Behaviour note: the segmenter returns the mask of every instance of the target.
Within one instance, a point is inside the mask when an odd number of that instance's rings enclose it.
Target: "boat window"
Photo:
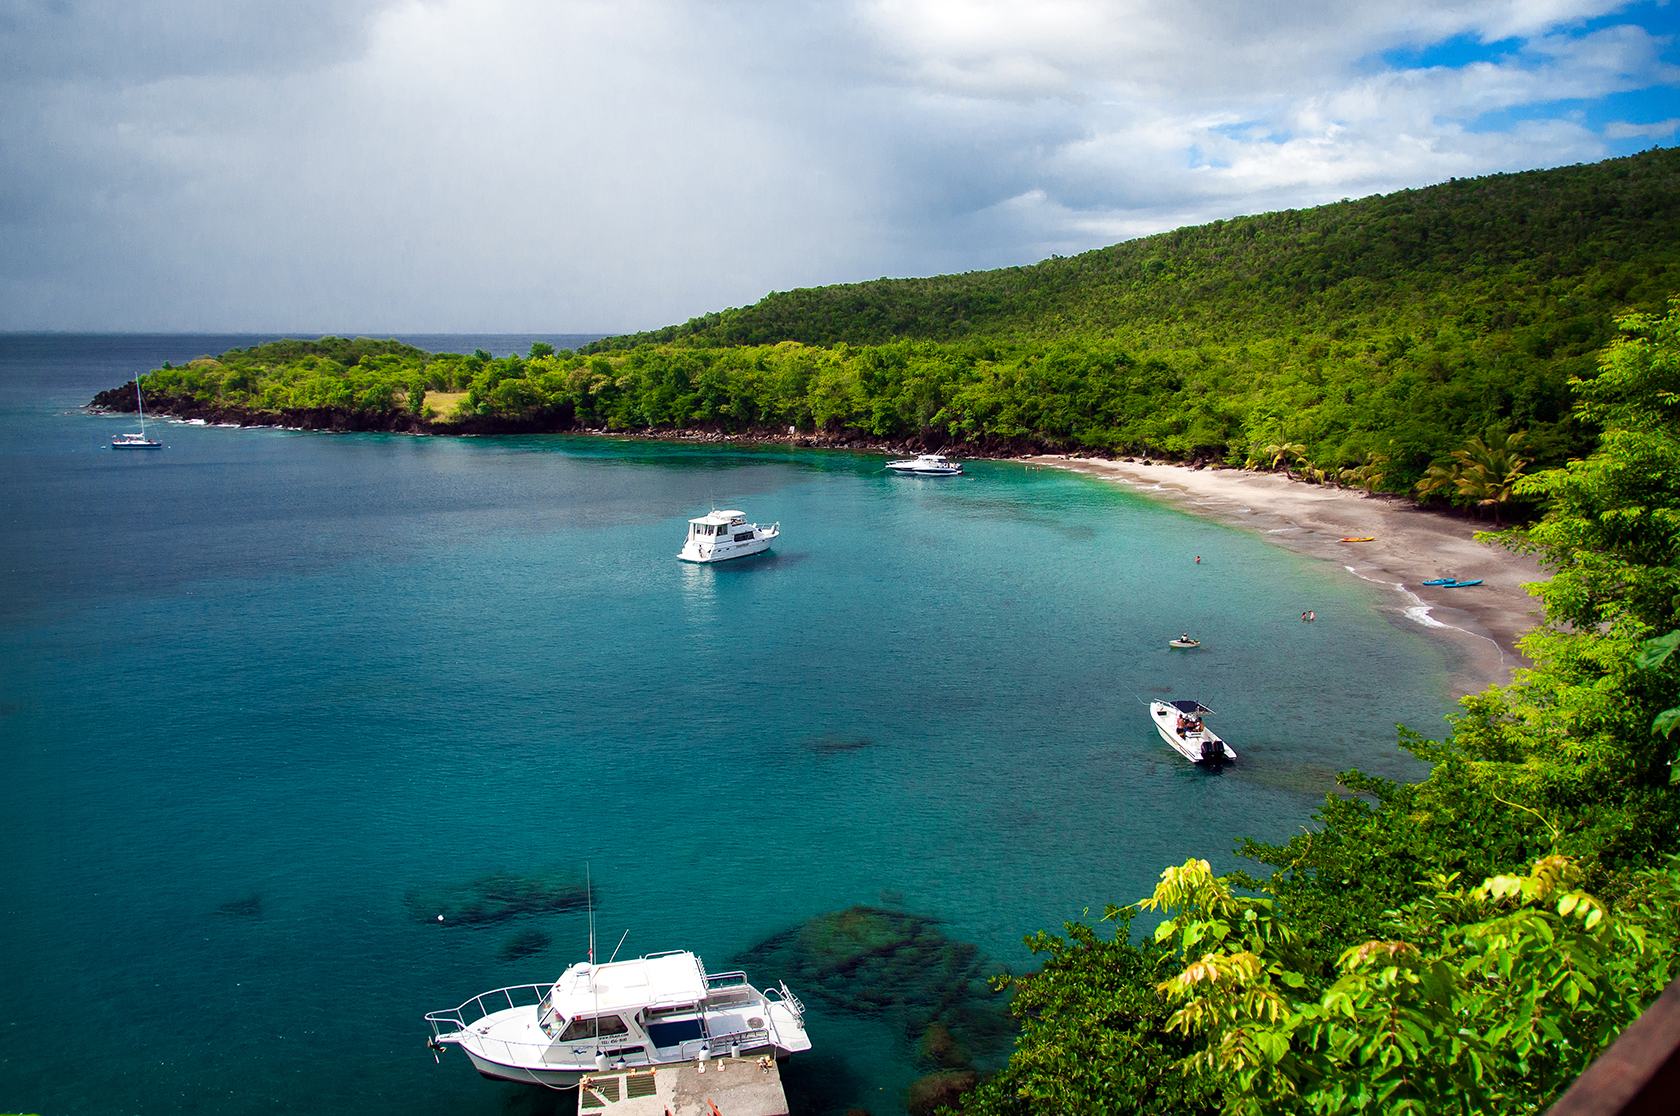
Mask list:
[[[608,1037],[628,1034],[628,1027],[618,1015],[612,1015],[599,1018],[574,1018],[559,1037],[558,1041],[565,1042],[598,1037]]]

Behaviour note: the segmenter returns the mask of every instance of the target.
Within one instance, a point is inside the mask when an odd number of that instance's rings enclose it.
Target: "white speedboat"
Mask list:
[[[1177,752],[1193,763],[1215,766],[1236,760],[1236,754],[1222,739],[1207,728],[1203,718],[1214,711],[1193,700],[1170,701],[1150,701],[1150,715],[1162,739]]]
[[[953,476],[962,474],[962,468],[960,464],[950,461],[941,454],[931,453],[923,453],[912,459],[906,459],[888,462],[886,466],[887,470],[899,473],[926,476]]]
[[[144,423],[143,400],[139,383],[136,376],[136,391],[140,430],[136,432],[126,432],[113,437],[112,446],[113,450],[139,449],[152,450],[163,448],[158,441],[146,437]]]
[[[688,951],[671,951],[602,965],[580,962],[567,969],[553,985],[522,985],[482,993],[454,1009],[427,1013],[434,1051],[459,1046],[482,1076],[567,1089],[586,1075],[614,1068],[648,1068],[750,1055],[769,1056],[779,1060],[811,1048],[803,1020],[803,1006],[784,984],[766,992],[749,984],[743,972],[708,974],[698,956]]]
[[[735,510],[713,510],[708,515],[690,520],[688,535],[678,557],[682,560],[699,563],[709,563],[744,557],[768,550],[772,542],[779,534],[779,522],[767,527],[746,523],[743,512]]]

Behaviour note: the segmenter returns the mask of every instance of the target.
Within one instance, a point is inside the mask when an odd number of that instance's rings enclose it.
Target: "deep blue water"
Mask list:
[[[591,870],[604,941],[629,930],[625,953],[692,947],[715,969],[767,936],[851,904],[898,905],[1015,969],[1031,963],[1020,936],[1148,893],[1161,867],[1197,855],[1234,868],[1233,840],[1297,833],[1341,768],[1416,775],[1394,744],[1396,722],[1431,731],[1449,708],[1442,655],[1346,574],[1089,478],[980,461],[952,482],[885,476],[879,456],[775,448],[726,450],[578,437],[451,439],[160,426],[163,452],[118,454],[105,447],[130,420],[77,413],[90,395],[147,369],[259,338],[0,336],[0,668],[1,986],[11,1007],[0,1062],[0,1110],[48,1113],[496,1113],[541,1108],[529,1089],[480,1080],[455,1052],[434,1065],[421,1015],[497,985],[550,979],[585,948],[584,917],[551,913],[478,928],[419,921],[403,897],[498,871]],[[889,1115],[919,1069],[888,1026],[816,1003],[811,1016],[827,1101]],[[1158,742],[1135,695],[1164,693],[1206,701],[1242,762],[1219,775],[1189,767]],[[784,525],[774,555],[711,569],[675,561],[686,519],[717,504]],[[521,352],[535,339],[464,337],[404,338],[435,350]],[[532,928],[552,934],[551,948],[513,962],[499,956],[512,935]],[[1169,653],[1164,640],[1188,628],[1206,639],[1200,654]]]

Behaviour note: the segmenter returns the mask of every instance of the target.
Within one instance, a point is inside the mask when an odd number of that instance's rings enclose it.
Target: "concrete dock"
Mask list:
[[[587,1075],[578,1088],[578,1116],[787,1116],[788,1106],[780,1080],[779,1068],[774,1058],[746,1056],[638,1070],[617,1070]]]

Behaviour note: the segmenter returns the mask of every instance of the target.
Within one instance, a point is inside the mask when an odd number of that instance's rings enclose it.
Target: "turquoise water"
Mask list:
[[[1439,651],[1380,612],[1372,588],[1236,530],[1200,521],[1093,479],[982,461],[951,482],[884,475],[879,456],[773,448],[724,450],[579,437],[433,439],[164,426],[162,453],[114,454],[103,446],[128,421],[73,413],[92,394],[160,361],[220,350],[207,339],[0,338],[5,385],[0,700],[3,949],[9,1040],[0,1054],[0,1109],[48,1113],[487,1113],[547,1110],[551,1097],[478,1078],[456,1052],[434,1065],[421,1015],[493,986],[550,979],[585,949],[582,914],[537,914],[479,927],[420,921],[403,901],[414,890],[459,885],[495,871],[591,870],[606,948],[628,929],[625,954],[692,947],[715,969],[770,935],[851,904],[901,907],[982,948],[1000,969],[1031,964],[1020,936],[1147,893],[1162,866],[1195,855],[1234,867],[1233,839],[1296,833],[1341,768],[1415,775],[1394,745],[1396,721],[1431,731],[1450,708]],[[814,1109],[893,1111],[916,1069],[907,1046],[882,1023],[813,1002],[817,1051],[799,1084]],[[1223,774],[1191,768],[1159,743],[1135,695],[1200,698],[1243,759]],[[784,527],[774,554],[714,568],[676,562],[685,520],[717,504]],[[508,939],[535,928],[553,936],[547,950],[507,961]],[[1169,653],[1164,641],[1186,629],[1205,638],[1201,653]]]

